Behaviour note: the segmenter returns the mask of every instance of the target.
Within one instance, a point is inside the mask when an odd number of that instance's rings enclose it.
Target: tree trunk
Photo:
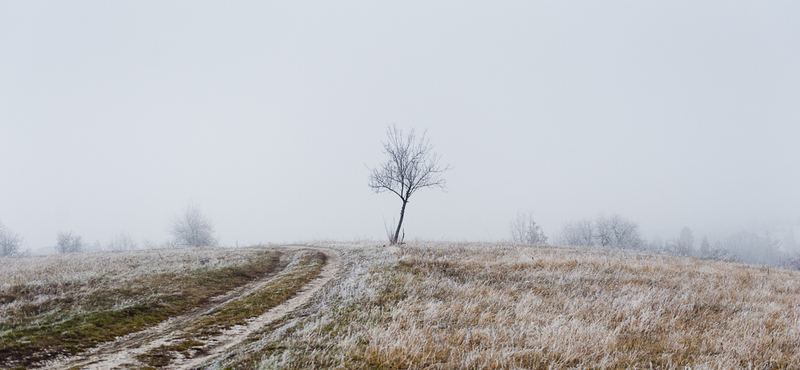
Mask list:
[[[403,204],[401,210],[400,216],[396,231],[393,237],[392,236],[391,244],[397,244],[399,240],[399,235],[404,216],[405,209],[407,204],[407,200],[403,200]]]

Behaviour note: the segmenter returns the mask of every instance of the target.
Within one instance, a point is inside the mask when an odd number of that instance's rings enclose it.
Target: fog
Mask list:
[[[509,224],[519,212],[531,212],[544,232],[553,239],[567,221],[615,213],[637,222],[645,238],[675,239],[685,225],[693,230],[696,244],[706,235],[713,243],[739,231],[784,233],[800,229],[800,7],[797,1],[750,2],[704,1],[638,2],[389,3],[359,2],[314,3],[80,2],[24,2],[0,3],[0,224],[24,237],[26,247],[36,253],[52,253],[57,233],[72,231],[88,241],[104,243],[123,232],[137,240],[164,241],[171,218],[193,202],[213,221],[222,245],[338,239],[386,239],[385,227],[398,217],[400,202],[392,193],[373,194],[367,185],[370,169],[385,160],[381,150],[388,124],[424,131],[451,170],[446,173],[447,190],[423,189],[411,197],[404,224],[406,239],[496,241],[509,239]]]

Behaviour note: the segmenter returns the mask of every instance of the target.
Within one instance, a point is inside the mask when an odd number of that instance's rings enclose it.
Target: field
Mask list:
[[[63,256],[0,259],[0,313],[0,357],[10,356],[0,367],[54,365],[56,356],[91,352],[101,342],[144,328],[153,328],[168,317],[187,315],[195,304],[209,309],[192,317],[166,345],[151,346],[123,368],[188,368],[188,359],[201,355],[210,339],[245,325],[250,328],[240,341],[191,366],[207,369],[353,368],[358,369],[651,369],[800,369],[800,272],[623,250],[460,243],[413,243],[397,248],[369,242],[349,243],[319,242],[316,249],[261,247],[234,249],[170,250]],[[255,319],[301,292],[331,262],[319,250],[335,251],[341,260],[334,277],[283,314],[251,326]],[[99,335],[79,324],[99,313],[105,313],[103,327],[117,327],[115,334]],[[262,282],[223,300],[216,297],[256,281]],[[141,320],[118,314],[149,306]],[[161,287],[165,275],[188,285]],[[240,315],[242,306],[253,310]]]

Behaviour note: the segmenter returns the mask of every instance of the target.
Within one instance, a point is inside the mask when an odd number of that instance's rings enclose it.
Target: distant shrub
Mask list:
[[[144,240],[142,243],[144,249],[165,249],[178,248],[179,246],[175,240],[171,239],[160,243],[149,240]]]
[[[84,248],[84,244],[81,236],[77,235],[70,231],[71,232],[59,232],[57,235],[57,243],[55,249],[57,253],[77,253],[82,252]]]
[[[175,245],[182,247],[193,247],[214,246],[218,246],[218,239],[214,236],[215,230],[212,222],[209,218],[202,214],[197,204],[191,203],[186,208],[182,216],[173,218],[170,232],[174,238]]]
[[[19,250],[23,240],[21,236],[8,230],[0,223],[0,257],[11,256],[19,254]]]
[[[597,246],[626,249],[642,249],[645,245],[638,226],[635,222],[626,219],[621,216],[616,214],[609,216],[601,214],[593,221],[589,219],[585,219],[577,221],[569,221],[563,225],[560,238],[562,244],[574,246],[581,246],[586,247],[593,246]]]
[[[134,239],[129,235],[125,233],[121,233],[115,237],[106,245],[106,249],[112,251],[119,251],[134,250],[138,249],[138,245]]]
[[[548,239],[539,225],[535,222],[532,212],[526,212],[517,214],[516,219],[511,222],[510,228],[512,241],[519,243],[534,245],[545,245]]]

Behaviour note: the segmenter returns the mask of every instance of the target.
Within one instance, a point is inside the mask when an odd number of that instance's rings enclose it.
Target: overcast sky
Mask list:
[[[446,174],[447,190],[424,189],[411,198],[405,223],[406,239],[495,240],[509,238],[509,223],[519,211],[531,210],[548,235],[554,238],[564,221],[615,212],[639,223],[646,237],[676,238],[682,226],[693,227],[697,236],[758,224],[800,222],[800,1],[694,1],[659,2],[630,1],[580,2],[202,2],[73,2],[5,1],[0,4],[0,223],[23,236],[31,249],[51,248],[59,231],[74,231],[88,241],[104,243],[119,232],[158,242],[167,240],[169,219],[193,200],[214,221],[223,244],[366,238],[385,239],[384,224],[398,217],[400,202],[392,193],[373,194],[368,187],[368,167],[382,163],[387,124],[424,131],[452,170]]]

